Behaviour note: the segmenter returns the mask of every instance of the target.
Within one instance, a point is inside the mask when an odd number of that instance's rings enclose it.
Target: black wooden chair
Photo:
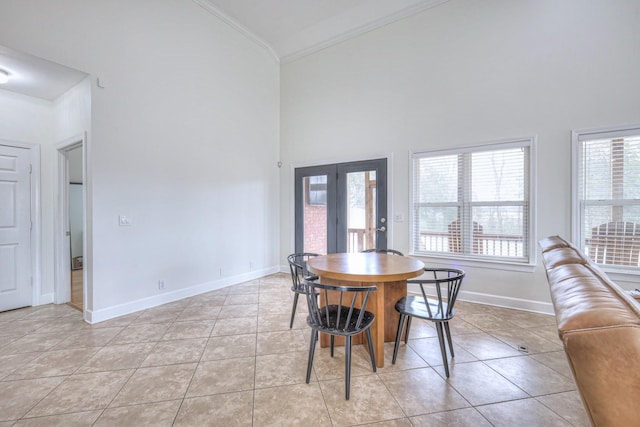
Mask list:
[[[454,317],[455,313],[454,307],[465,272],[457,269],[443,268],[439,269],[426,267],[424,275],[417,279],[407,280],[408,284],[412,283],[419,284],[422,296],[409,295],[400,299],[395,306],[400,315],[393,356],[392,364],[395,364],[404,325],[406,319],[406,328],[405,343],[408,342],[412,317],[435,321],[446,376],[449,377],[449,372],[444,335],[446,335],[451,356],[453,359],[454,353],[449,325],[449,321]],[[428,298],[426,288],[432,291],[431,287],[435,288],[435,298]]]
[[[318,279],[318,277],[308,272],[307,267],[307,261],[311,258],[320,255],[315,253],[295,253],[288,256],[287,258],[290,268],[292,283],[291,289],[294,293],[294,298],[290,323],[290,328],[292,328],[297,307],[299,294],[305,294],[306,290],[303,282],[304,280],[313,281]]]
[[[404,256],[405,255],[401,252],[397,250],[391,249],[367,249],[360,252],[365,253],[371,253],[369,252],[384,253],[391,254],[400,256]]]
[[[309,311],[307,322],[312,328],[306,380],[307,385],[310,379],[318,333],[322,332],[331,335],[331,354],[333,358],[334,336],[341,336],[345,337],[345,398],[349,401],[350,393],[350,380],[352,337],[365,331],[372,365],[373,372],[376,372],[376,364],[371,332],[370,328],[375,319],[375,315],[365,310],[371,292],[377,290],[377,286],[343,286],[327,285],[309,281],[305,281],[306,295]],[[337,304],[326,303],[330,300],[330,294],[337,299]],[[326,304],[322,307],[319,302],[318,293]],[[360,308],[354,307],[358,301],[362,301]]]

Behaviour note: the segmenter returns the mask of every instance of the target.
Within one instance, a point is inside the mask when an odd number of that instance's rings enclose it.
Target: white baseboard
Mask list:
[[[543,314],[554,315],[553,305],[551,303],[496,295],[461,290],[458,297],[459,301],[464,301],[495,306],[532,312]],[[419,294],[421,290],[417,284],[408,284],[408,292]]]
[[[257,279],[279,272],[279,267],[275,266],[270,268],[254,271],[247,273],[200,284],[174,291],[170,291],[118,305],[97,310],[85,310],[85,320],[89,323],[93,324],[154,307],[215,290]]]

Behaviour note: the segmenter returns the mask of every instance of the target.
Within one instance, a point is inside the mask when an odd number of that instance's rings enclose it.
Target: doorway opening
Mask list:
[[[86,271],[84,267],[86,263],[85,236],[86,213],[85,194],[85,135],[67,140],[58,146],[58,178],[56,184],[58,188],[56,231],[56,303],[61,304],[65,303],[83,312],[86,307]]]

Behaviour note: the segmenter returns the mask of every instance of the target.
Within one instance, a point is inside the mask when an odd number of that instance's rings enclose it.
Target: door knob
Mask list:
[[[385,226],[381,226],[381,227],[376,229],[376,231],[384,232],[386,231],[386,227]]]

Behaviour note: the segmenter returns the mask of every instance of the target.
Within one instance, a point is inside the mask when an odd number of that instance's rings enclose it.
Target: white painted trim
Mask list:
[[[481,267],[494,266],[499,269],[518,271],[534,271],[537,261],[537,213],[536,209],[537,193],[537,135],[511,138],[475,143],[458,147],[423,150],[409,150],[409,216],[410,249],[409,254],[416,257],[441,259],[446,260],[454,260],[464,265]],[[529,224],[528,243],[528,262],[511,262],[499,259],[484,258],[477,258],[472,255],[462,255],[452,258],[450,254],[426,253],[415,254],[415,240],[413,234],[415,223],[413,216],[413,195],[415,190],[414,177],[415,179],[414,160],[421,157],[441,155],[467,153],[516,147],[522,147],[523,145],[529,147],[529,215],[528,220]]]
[[[39,144],[5,140],[0,140],[0,145],[28,149],[30,156],[30,163],[32,168],[31,177],[31,219],[32,223],[31,242],[31,274],[33,279],[32,300],[32,305],[40,305],[48,303],[48,298],[44,298],[41,294],[42,283],[41,262],[41,188],[40,184],[41,180],[41,167],[40,156],[41,148]]]
[[[66,154],[69,150],[83,146],[83,183],[86,164],[85,153],[87,134],[85,132],[66,139],[55,146],[57,152],[55,192],[56,196],[54,210],[55,214],[54,223],[54,302],[59,305],[70,301],[70,255],[65,243],[68,239],[66,235],[68,220],[68,160]],[[87,291],[86,269],[83,269],[83,307],[87,307],[86,301]],[[86,230],[86,196],[83,184],[83,228]],[[86,259],[86,232],[83,235],[83,261]]]
[[[92,324],[97,323],[128,314],[155,307],[165,304],[219,289],[257,279],[279,272],[281,265],[268,268],[208,282],[200,284],[174,291],[164,293],[97,310],[85,310],[85,320]]]
[[[255,34],[245,26],[229,16],[208,0],[191,0],[205,10],[215,16],[228,25],[245,36],[260,47],[266,50],[275,62],[279,64],[280,63],[280,59],[277,53],[272,46],[260,37]]]
[[[460,290],[458,300],[481,304],[505,308],[514,309],[549,315],[554,315],[554,311],[553,306],[550,302],[546,302],[489,294]],[[419,285],[415,284],[408,284],[408,293],[421,295]]]
[[[415,4],[389,15],[341,33],[320,42],[286,55],[280,56],[280,63],[285,64],[299,59],[312,54],[329,47],[343,42],[392,23],[416,14],[446,2],[449,0],[432,0],[430,1],[425,1]]]

